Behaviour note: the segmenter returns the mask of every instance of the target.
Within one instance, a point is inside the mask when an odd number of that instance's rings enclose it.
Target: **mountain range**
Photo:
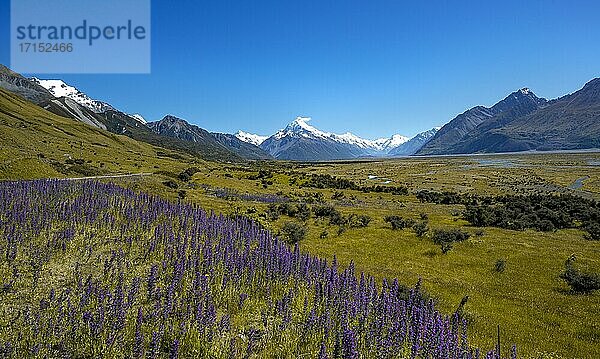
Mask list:
[[[523,88],[510,94],[491,107],[475,106],[458,115],[443,126],[429,129],[410,138],[396,133],[390,137],[371,140],[362,138],[349,132],[339,134],[323,131],[313,126],[308,117],[297,117],[284,128],[269,136],[255,135],[241,130],[234,134],[210,132],[173,115],[167,115],[157,121],[148,121],[138,113],[130,114],[119,110],[105,101],[93,99],[83,92],[59,79],[48,80],[35,78],[26,78],[0,64],[0,87],[21,97],[59,116],[78,121],[102,131],[107,131],[160,147],[211,160],[226,161],[237,161],[275,159],[303,161],[317,161],[360,158],[420,155],[438,155],[530,151],[587,149],[600,147],[600,79],[590,80],[581,90],[550,101],[537,96],[529,88]]]
[[[404,156],[412,154],[428,141],[431,136],[426,134],[436,133],[437,129],[429,130],[412,138],[397,134],[384,138],[373,140],[364,139],[349,132],[342,134],[338,134],[322,131],[309,124],[310,118],[306,117],[298,117],[283,129],[270,136],[262,136],[240,131],[235,135],[238,139],[257,145],[275,158],[287,160],[316,161],[359,158],[369,157]],[[410,141],[413,146],[402,146]]]
[[[514,152],[527,151],[572,150],[600,148],[600,79],[596,78],[590,81],[581,89],[571,94],[550,101],[537,97],[528,87],[514,92],[490,108],[480,106],[470,109],[451,120],[424,146],[415,153],[419,155],[435,155]]]

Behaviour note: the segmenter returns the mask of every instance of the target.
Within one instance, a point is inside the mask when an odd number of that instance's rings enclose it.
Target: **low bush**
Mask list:
[[[390,224],[393,230],[398,230],[413,226],[415,222],[413,219],[406,219],[402,217],[395,215],[389,215],[384,218],[385,222]]]
[[[433,235],[433,239],[434,243],[438,244],[442,242],[461,242],[467,240],[471,235],[467,232],[463,231],[459,229],[452,229],[448,230],[440,229],[436,229]]]
[[[349,223],[348,222],[348,218],[347,218],[340,213],[340,212],[336,210],[336,211],[332,213],[329,217],[329,221],[330,225],[344,226]]]
[[[190,167],[181,172],[178,176],[179,179],[184,182],[189,182],[195,173],[199,172],[200,170],[199,168],[195,167]]]
[[[460,193],[446,191],[442,192],[431,191],[427,190],[421,190],[416,193],[416,197],[420,202],[424,202],[440,204],[463,204],[465,201],[465,196],[458,194]]]
[[[598,223],[589,223],[584,225],[584,229],[588,232],[585,236],[586,239],[596,241],[600,241],[600,224]]]
[[[162,182],[165,186],[170,188],[173,189],[177,189],[179,187],[177,183],[175,181],[171,180],[167,180]]]
[[[309,206],[308,207],[305,203],[301,203],[297,205],[297,210],[296,217],[301,220],[305,222],[306,221],[310,218],[311,214],[311,210]]]
[[[497,259],[494,265],[494,271],[498,273],[503,273],[506,267],[506,261],[503,259]]]
[[[305,238],[306,234],[307,234],[307,230],[306,226],[300,224],[295,222],[286,222],[283,226],[281,231],[289,244],[294,244]]]
[[[581,293],[588,293],[600,289],[600,274],[596,273],[586,273],[579,270],[574,267],[574,263],[576,258],[573,254],[565,263],[565,268],[560,276],[571,288],[574,292]]]
[[[412,227],[417,237],[423,237],[428,231],[429,230],[427,221],[422,221],[415,223]]]
[[[313,206],[313,212],[315,217],[318,218],[330,217],[333,215],[339,214],[339,212],[332,205],[324,204],[326,205],[321,205]]]
[[[432,239],[435,244],[440,245],[443,254],[445,254],[452,249],[454,242],[461,242],[467,240],[470,236],[470,234],[459,229],[455,229],[447,230],[438,229],[434,231]]]
[[[371,216],[365,215],[360,215],[352,214],[348,217],[347,221],[348,225],[352,228],[362,228],[367,227],[372,220]]]

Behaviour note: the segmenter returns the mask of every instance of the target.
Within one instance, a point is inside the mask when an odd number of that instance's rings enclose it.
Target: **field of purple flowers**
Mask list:
[[[469,345],[466,321],[457,314],[448,316],[437,311],[433,301],[420,293],[419,286],[408,290],[393,280],[378,284],[368,275],[355,273],[353,267],[342,268],[288,246],[254,223],[241,218],[233,219],[207,212],[196,206],[171,202],[149,194],[135,192],[115,185],[91,181],[41,181],[0,182],[0,357],[137,358],[179,357],[242,358],[260,357],[281,358],[499,358],[495,351],[481,352]]]

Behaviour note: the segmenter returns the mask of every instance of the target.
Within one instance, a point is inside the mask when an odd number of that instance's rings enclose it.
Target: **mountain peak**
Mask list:
[[[184,120],[174,115],[168,114],[167,114],[160,120],[157,122],[172,123],[183,123],[187,124],[187,121]]]
[[[111,110],[116,110],[111,105],[105,102],[93,99],[75,87],[69,85],[62,80],[58,79],[50,79],[44,80],[33,77],[30,80],[46,89],[54,96],[58,98],[63,97],[69,98],[92,111],[96,113],[102,113]]]
[[[528,87],[524,87],[520,89],[515,91],[509,95],[509,97],[511,96],[528,97],[536,99],[538,98],[534,92],[529,88]]]
[[[294,137],[307,137],[328,138],[333,135],[330,133],[321,131],[307,123],[312,119],[310,117],[306,117],[298,116],[295,120],[290,123],[282,130],[278,131],[275,135],[277,138],[281,138],[289,136]]]
[[[388,151],[388,155],[393,156],[407,156],[412,155],[418,151],[422,147],[428,143],[435,135],[439,131],[440,127],[435,127],[426,131],[419,133],[410,139],[405,141],[397,146],[393,147]]]
[[[537,97],[533,91],[526,87],[525,87],[513,92],[490,108],[494,114],[494,115],[520,107],[527,107],[536,108],[545,104],[547,101],[546,99]]]
[[[130,116],[135,119],[139,122],[146,125],[147,121],[141,114],[137,113],[133,114],[130,115]]]
[[[266,139],[260,138],[260,147],[266,150],[275,157],[289,159],[331,159],[354,158],[362,156],[385,156],[392,149],[410,140],[405,136],[397,134],[390,137],[373,140],[362,138],[350,132],[339,134],[322,131],[309,124],[312,118],[299,116],[283,129]],[[236,136],[244,141],[252,143],[252,139],[247,139],[247,134],[240,131]],[[307,155],[300,153],[310,147],[315,153]],[[328,152],[322,156],[318,155],[319,148],[323,148],[323,152]]]
[[[235,135],[235,137],[244,142],[245,142],[258,146],[264,142],[268,137],[269,136],[263,136],[246,132],[239,130]]]
[[[295,120],[288,124],[285,129],[287,131],[306,131],[314,133],[319,133],[322,132],[307,123],[312,120],[311,119],[310,117],[306,117],[298,116]]]
[[[308,124],[308,122],[313,118],[309,117],[305,117],[299,116],[291,123],[302,127],[310,126]]]
[[[525,87],[521,89],[518,91],[522,94],[527,95],[532,91],[529,88]]]

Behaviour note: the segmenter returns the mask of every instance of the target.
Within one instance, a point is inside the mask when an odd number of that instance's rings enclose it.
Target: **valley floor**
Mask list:
[[[413,285],[422,277],[424,290],[439,302],[440,309],[448,313],[454,312],[464,298],[468,296],[464,309],[472,342],[480,347],[493,348],[496,338],[496,327],[500,326],[503,353],[507,353],[514,342],[522,356],[536,358],[591,358],[600,356],[600,293],[574,294],[559,276],[567,259],[575,253],[579,265],[591,272],[600,272],[600,242],[585,239],[585,233],[577,227],[547,232],[474,227],[462,218],[463,205],[423,203],[414,196],[418,190],[449,191],[478,195],[547,194],[565,193],[600,200],[600,153],[577,153],[572,154],[520,154],[466,157],[413,158],[386,160],[335,162],[313,164],[274,162],[259,162],[247,164],[188,163],[177,159],[136,164],[136,168],[151,169],[152,175],[133,178],[105,179],[124,186],[157,194],[170,199],[188,201],[224,214],[249,217],[278,234],[288,221],[306,225],[307,236],[299,242],[301,250],[330,259],[334,257],[344,266],[354,263],[358,272],[365,271],[377,279],[398,278],[402,284]],[[310,206],[332,205],[343,215],[367,215],[372,219],[366,227],[354,228],[338,226],[325,219],[312,216],[303,222],[286,214],[272,215],[272,203],[306,203]],[[471,235],[469,240],[458,243],[445,255],[428,235],[419,238],[412,229],[393,230],[383,217],[396,215],[416,221],[427,218],[430,230],[459,228]],[[359,186],[406,186],[408,195],[350,189],[306,187],[306,180],[315,174],[322,174],[350,180]],[[504,261],[503,271],[494,270],[497,261]],[[121,171],[142,172],[133,168],[120,167]],[[195,167],[186,177],[181,174],[190,167]],[[31,177],[43,177],[33,172]]]

